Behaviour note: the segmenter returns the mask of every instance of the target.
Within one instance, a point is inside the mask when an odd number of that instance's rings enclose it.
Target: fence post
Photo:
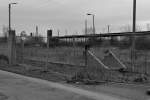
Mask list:
[[[50,40],[52,36],[52,30],[47,30],[47,48],[51,47],[50,46]]]
[[[11,30],[9,35],[8,42],[8,53],[9,61],[9,65],[15,65],[16,63],[16,41],[15,36],[16,38],[15,31],[16,30]]]
[[[148,55],[146,54],[149,54],[145,52],[145,74],[147,75],[148,74],[148,70],[147,65]]]
[[[74,50],[78,48],[75,48],[75,38],[73,38],[73,46],[74,52],[74,56],[76,56],[75,51],[77,50]]]
[[[84,51],[85,55],[84,53],[85,59],[85,66],[87,69],[88,64],[87,63],[88,57],[87,59],[87,54],[89,49],[89,45],[85,45],[85,53]]]
[[[21,34],[21,62],[24,63],[24,38]]]

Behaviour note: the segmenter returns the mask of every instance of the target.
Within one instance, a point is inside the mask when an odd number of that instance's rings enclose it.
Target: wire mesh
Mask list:
[[[88,38],[63,38],[63,39],[58,37],[56,38],[50,38],[49,44],[49,48],[47,48],[47,46],[46,37],[27,37],[26,39],[22,40],[20,36],[20,40],[17,44],[17,53],[18,63],[24,63],[39,67],[45,69],[43,70],[52,71],[69,77],[78,76],[83,77],[87,79],[103,81],[114,81],[118,82],[129,81],[134,81],[135,78],[140,76],[141,75],[148,75],[150,74],[149,70],[149,61],[150,57],[149,55],[149,51],[144,49],[139,46],[139,45],[143,46],[139,43],[139,37],[136,38],[136,45],[134,53],[134,57],[130,57],[132,56],[131,47],[131,38],[127,36],[127,37],[120,38],[122,37],[104,38],[92,38],[94,37]],[[91,51],[96,58],[96,59],[87,52]],[[134,58],[134,70],[132,70],[132,63],[133,65],[132,59]],[[124,67],[119,67],[123,65],[127,67],[125,71],[124,72]],[[112,55],[108,55],[109,50],[113,53]],[[105,65],[109,67],[109,69],[104,68],[104,64]],[[115,64],[117,63],[121,64],[119,65]],[[88,46],[88,49],[85,47]]]

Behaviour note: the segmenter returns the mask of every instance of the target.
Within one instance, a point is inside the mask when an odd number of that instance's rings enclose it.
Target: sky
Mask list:
[[[86,13],[91,13],[95,15],[95,21],[96,33],[104,32],[107,28],[108,25],[110,25],[110,29],[112,32],[117,30],[118,32],[120,27],[124,25],[132,24],[132,12],[133,0],[0,0],[0,34],[2,31],[2,27],[5,26],[3,25],[8,26],[8,4],[12,2],[16,2],[19,4],[15,5],[12,5],[12,10],[11,8],[12,15],[11,20],[12,18],[12,28],[15,29],[17,34],[21,34],[21,31],[26,31],[27,35],[28,34],[32,32],[35,32],[35,28],[37,25],[39,29],[39,33],[44,36],[46,36],[46,33],[48,29],[52,29],[53,31],[53,35],[57,35],[57,31],[59,30],[61,35],[83,34],[85,33],[83,31],[85,27],[85,20],[89,21],[88,22],[88,27],[92,27],[92,16],[87,16]],[[137,23],[141,25],[146,25],[144,24],[150,23],[150,15],[149,11],[150,7],[150,0],[137,0]]]

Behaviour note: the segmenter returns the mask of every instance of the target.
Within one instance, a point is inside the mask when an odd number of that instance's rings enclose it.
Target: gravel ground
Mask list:
[[[62,84],[56,83],[43,80],[24,76],[12,73],[3,71],[0,71],[0,100],[130,100],[128,99],[117,96],[104,93],[101,93],[84,90],[76,87],[70,86],[72,85]]]
[[[122,84],[116,83],[107,83],[109,84],[94,85],[89,86],[87,85],[77,85],[78,87],[92,91],[98,92],[109,93],[107,94],[117,95],[121,97],[125,97],[131,100],[150,100],[150,96],[146,94],[146,91],[150,88],[150,84],[144,84],[146,85],[142,84],[141,85],[131,84],[124,84],[120,83]]]
[[[137,84],[132,85],[126,84],[110,83],[104,83],[106,84],[94,85],[83,85],[71,84],[71,86],[73,86],[85,89],[89,91],[92,91],[98,93],[103,93],[111,95],[114,95],[121,98],[126,98],[130,100],[150,100],[150,96],[146,95],[146,90],[150,88],[150,84],[145,84],[135,85]],[[37,70],[33,70],[34,69],[34,68],[32,68],[32,70],[27,70],[20,66],[14,66],[10,67],[2,66],[0,68],[1,69],[16,73],[21,74],[32,77],[40,78],[42,79],[51,81],[64,84],[65,83],[66,85],[65,80],[66,76],[61,75],[56,73],[50,72],[46,72],[46,73],[42,71],[37,68],[35,68],[35,69]],[[4,95],[4,93],[0,91],[0,94],[1,95],[2,95],[0,99],[3,98],[8,98],[8,97]],[[27,82],[25,81],[21,81],[23,82],[19,82],[16,84],[22,84],[26,85]],[[7,82],[7,84],[9,83],[11,82]],[[29,87],[28,89],[25,91],[28,91]],[[1,75],[0,77],[1,79]],[[0,83],[2,83],[1,81]],[[83,98],[82,100],[84,100]],[[86,98],[85,100],[87,100]],[[0,89],[1,90],[2,88]]]

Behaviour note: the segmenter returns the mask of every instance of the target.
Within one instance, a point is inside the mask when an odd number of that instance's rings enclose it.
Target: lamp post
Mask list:
[[[14,43],[15,36],[15,32],[11,32],[11,5],[16,4],[18,3],[9,3],[9,34],[8,45],[9,55],[8,53],[9,59],[9,64],[11,65],[16,63],[16,57],[15,44],[14,46],[15,42]]]
[[[9,3],[9,33],[10,35],[11,27],[11,5],[14,5],[18,3]]]
[[[87,15],[91,15],[93,18],[93,34],[95,34],[95,15],[90,13],[87,13]]]

